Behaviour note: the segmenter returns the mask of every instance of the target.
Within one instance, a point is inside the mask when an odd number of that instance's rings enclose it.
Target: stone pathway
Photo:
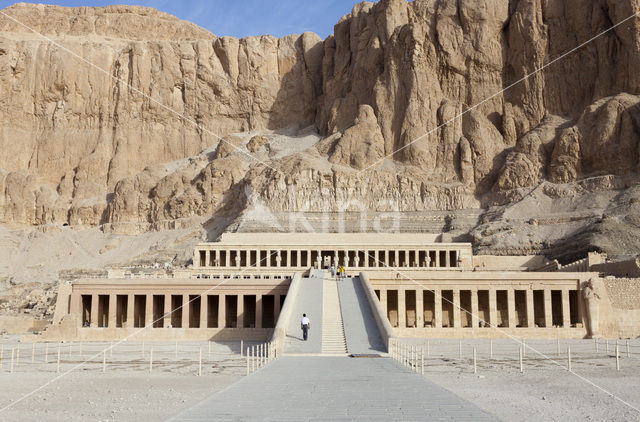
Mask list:
[[[271,421],[302,421],[351,420],[364,421],[387,420],[466,420],[471,421],[498,420],[474,405],[431,382],[423,376],[411,372],[388,358],[357,358],[326,356],[285,356],[275,360],[259,371],[252,374],[174,417],[174,421],[200,420]]]

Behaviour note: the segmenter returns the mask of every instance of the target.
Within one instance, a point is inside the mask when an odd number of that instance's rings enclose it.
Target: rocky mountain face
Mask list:
[[[453,236],[473,241],[478,249],[493,253],[543,253],[568,259],[594,249],[620,254],[640,252],[640,196],[637,173],[640,160],[640,21],[636,15],[610,31],[606,29],[640,11],[639,0],[596,0],[588,2],[565,0],[382,0],[376,3],[362,2],[334,26],[334,34],[323,40],[311,33],[282,37],[219,38],[192,24],[152,9],[138,7],[74,8],[18,4],[3,11],[17,21],[0,15],[0,222],[21,225],[59,224],[101,226],[105,231],[131,233],[193,224],[191,217],[241,219],[256,197],[273,213],[351,211],[432,213]],[[458,210],[479,210],[477,221],[456,220]]]

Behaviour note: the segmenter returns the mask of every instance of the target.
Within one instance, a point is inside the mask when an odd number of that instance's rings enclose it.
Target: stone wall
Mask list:
[[[605,287],[613,308],[623,310],[635,310],[640,309],[640,278],[620,278],[608,277],[604,279]]]

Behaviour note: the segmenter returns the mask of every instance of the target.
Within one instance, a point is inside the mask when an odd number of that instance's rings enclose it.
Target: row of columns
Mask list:
[[[226,325],[226,294],[202,295],[200,299],[200,311],[199,328],[207,328],[208,323],[208,296],[218,296],[218,327],[223,329]],[[108,321],[107,327],[117,327],[117,297],[124,295],[117,294],[109,294]],[[128,328],[134,326],[135,308],[135,296],[143,295],[127,294],[127,303],[126,321],[122,326]],[[92,294],[90,314],[90,327],[98,327],[99,313],[99,297],[107,295]],[[182,294],[182,310],[181,328],[188,328],[191,304],[190,299],[191,294]],[[153,318],[153,297],[161,294],[145,294],[145,327],[155,322]],[[163,327],[167,327],[171,324],[172,310],[172,297],[177,295],[168,293],[164,295],[164,316]],[[234,294],[237,298],[236,313],[236,328],[242,328],[244,319],[244,294]],[[256,297],[255,316],[255,328],[262,328],[263,305],[261,294],[250,294]],[[281,304],[280,294],[274,294],[274,321],[278,320]],[[81,301],[82,295],[76,300]],[[80,325],[84,323],[81,318]]]
[[[359,249],[357,250],[334,250],[330,256],[332,265],[343,265],[347,267],[351,265],[356,268],[365,267],[383,267],[387,265],[395,267],[431,267],[433,263],[435,267],[459,267],[460,252],[456,251],[454,262],[451,261],[451,251],[445,250],[444,259],[441,263],[440,254],[441,250],[422,250],[418,249],[388,250],[378,250]],[[221,262],[221,249],[205,250],[204,267],[240,267],[242,262],[241,253],[245,254],[245,266],[251,266],[251,253],[255,252],[255,268],[272,268],[272,257],[275,253],[276,267],[282,267],[283,258],[282,251],[286,256],[286,267],[291,267],[292,257],[295,256],[296,267],[310,267],[315,265],[320,269],[323,265],[323,260],[326,255],[322,256],[322,250],[307,249],[304,261],[302,263],[302,250],[248,250],[244,249],[238,250],[232,249],[224,250],[225,254],[224,263]],[[400,251],[405,252],[404,261],[400,262]],[[379,252],[384,252],[384,259],[380,263]],[[316,261],[312,261],[312,252],[316,252]],[[342,252],[344,257],[341,263],[338,252]],[[429,252],[435,252],[434,261],[430,257]],[[364,258],[362,264],[359,255],[364,252]],[[424,252],[424,258],[420,260],[420,252]],[[232,263],[231,252],[236,252]]]
[[[424,326],[424,296],[423,291],[428,290],[434,292],[434,328],[442,328],[442,290],[453,290],[452,304],[453,308],[453,328],[461,328],[461,312],[465,312],[460,305],[460,291],[464,290],[471,291],[471,308],[465,310],[471,312],[472,327],[479,327],[479,318],[478,289],[443,289],[380,289],[380,301],[385,313],[388,314],[387,307],[387,290],[398,290],[398,327],[406,327],[406,290],[416,290],[416,324],[419,328]],[[515,289],[507,289],[508,328],[515,328],[517,324],[515,302]],[[489,288],[489,322],[493,326],[498,326],[497,309],[497,290],[505,290],[501,289]],[[553,327],[551,289],[539,289],[544,291],[544,311],[545,327]],[[535,327],[534,301],[533,296],[534,290],[523,290],[526,294],[526,305],[527,327]],[[570,312],[569,289],[562,289],[562,305],[563,327],[570,327]]]

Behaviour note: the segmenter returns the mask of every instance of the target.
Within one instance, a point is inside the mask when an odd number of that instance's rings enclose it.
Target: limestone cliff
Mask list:
[[[413,0],[382,0],[376,3],[361,2],[335,25],[334,34],[323,40],[311,33],[282,37],[220,38],[192,24],[149,8],[123,6],[80,8],[17,4],[4,12],[44,35],[46,39],[4,16],[0,22],[0,223],[99,225],[111,231],[139,232],[154,228],[175,227],[193,216],[234,218],[242,214],[254,194],[272,211],[338,212],[347,210],[439,212],[445,227],[493,252],[557,251],[581,241],[580,249],[610,248],[623,251],[606,233],[640,230],[633,217],[616,226],[604,216],[618,216],[633,201],[640,157],[640,19],[636,16],[518,84],[513,83],[640,10],[639,0],[600,0],[577,2],[570,0]],[[456,224],[452,212],[467,209],[483,210],[475,223]],[[571,213],[582,225],[571,232],[542,230],[567,221]],[[597,195],[595,207],[588,206],[590,195]],[[551,209],[562,215],[545,220]],[[588,219],[580,207],[591,209]]]

